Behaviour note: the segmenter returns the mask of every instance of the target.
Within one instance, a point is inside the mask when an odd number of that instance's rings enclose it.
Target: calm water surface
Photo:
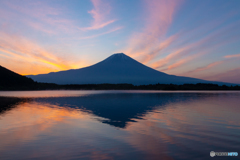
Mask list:
[[[240,155],[240,92],[180,92],[134,91],[25,91],[19,92],[0,92],[0,159],[76,159],[129,159],[133,160],[138,159],[216,159],[238,159],[239,157],[210,157],[210,151],[221,152],[238,152]]]

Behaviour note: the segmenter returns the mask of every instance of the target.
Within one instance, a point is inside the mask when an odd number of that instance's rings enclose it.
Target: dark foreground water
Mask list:
[[[238,152],[240,155],[240,92],[174,92],[120,91],[26,91],[24,92],[0,92],[0,159],[25,159],[94,159],[98,160],[105,159],[127,159],[131,160],[152,159],[197,159],[201,160],[210,159],[236,159],[240,157],[210,157],[210,151],[221,152]]]

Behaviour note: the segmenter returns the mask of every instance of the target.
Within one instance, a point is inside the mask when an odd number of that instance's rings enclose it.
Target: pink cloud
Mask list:
[[[3,3],[6,7],[7,8],[0,12],[3,12],[4,18],[8,19],[10,18],[14,18],[21,22],[21,23],[31,27],[36,30],[50,34],[56,34],[60,32],[62,33],[63,32],[70,33],[78,30],[76,24],[75,26],[75,22],[69,19],[63,18],[65,16],[64,9],[62,8],[56,7],[52,7],[48,4],[46,2],[40,1],[25,1],[23,0],[19,6],[19,1],[15,1],[7,2],[7,1]],[[8,11],[10,10],[14,10],[12,12]]]
[[[174,36],[171,36],[165,40],[161,42],[160,43],[158,46],[156,44],[156,48],[149,53],[150,54],[143,55],[142,62],[143,63],[147,63],[154,59],[155,57],[159,55],[159,53],[168,47],[176,40],[178,36],[176,35],[172,35]]]
[[[109,20],[107,18],[109,15],[111,10],[111,6],[109,4],[102,0],[91,0],[92,3],[94,7],[92,10],[88,11],[88,13],[92,15],[93,19],[94,19],[90,27],[80,28],[78,29],[83,30],[95,30],[103,28],[116,21],[115,19]]]
[[[234,54],[236,55],[231,55],[223,56],[226,58],[233,58],[240,57],[240,54]]]
[[[78,38],[81,39],[89,39],[94,38],[107,34],[117,31],[123,28],[124,27],[119,27],[115,28],[106,32],[100,33],[101,34],[97,34],[90,36]]]
[[[192,59],[192,57],[190,58],[182,59],[175,63],[171,65],[170,64],[166,70],[161,70],[163,71],[170,70],[178,67],[184,64],[190,60]]]
[[[182,56],[186,55],[187,54],[191,51],[191,47],[194,45],[188,45],[190,46],[186,46],[179,49],[169,54],[165,57],[151,64],[152,67],[156,69],[166,66],[170,61],[177,59]]]
[[[125,52],[133,57],[137,57],[151,53],[152,53],[150,57],[146,57],[145,63],[149,60],[151,60],[158,55],[158,50],[161,50],[161,43],[165,43],[158,39],[164,39],[166,33],[172,21],[174,14],[176,11],[181,1],[177,1],[161,0],[163,1],[155,0],[144,0],[144,5],[146,12],[142,13],[146,15],[144,19],[144,23],[145,27],[142,31],[136,32],[131,36],[129,42],[129,46],[126,50]],[[166,43],[170,46],[170,42]],[[172,41],[167,38],[169,40],[165,40],[168,41]]]
[[[165,57],[150,64],[150,66],[156,69],[159,69],[163,67],[170,66],[160,71],[166,71],[171,69],[176,68],[175,66],[179,67],[193,59],[190,58],[196,57],[203,56],[207,54],[210,54],[213,50],[230,43],[235,41],[235,40],[240,38],[237,35],[233,37],[229,40],[230,39],[223,39],[219,40],[219,37],[224,36],[224,32],[225,33],[230,29],[237,26],[234,24],[225,27],[205,37],[204,38],[189,44],[189,43],[184,46],[184,45],[179,48],[176,47],[174,51],[169,54]],[[178,59],[186,57],[184,61],[182,59],[180,63]],[[218,43],[210,44],[213,42],[215,42],[218,41]],[[231,57],[234,56],[239,56],[237,55],[231,55]],[[173,64],[170,63],[175,63]]]
[[[227,82],[232,83],[240,84],[240,67],[236,67],[238,68],[234,68],[226,71],[222,73],[217,74],[206,77],[203,77],[208,80],[219,81]]]
[[[163,71],[168,71],[173,69],[178,68],[184,65],[185,64],[186,64],[193,61],[194,59],[199,57],[207,53],[208,52],[199,52],[199,53],[191,55],[188,56],[184,58],[179,60],[176,62],[172,64],[167,66],[167,69],[160,70]]]
[[[208,70],[215,67],[216,66],[217,66],[225,62],[225,60],[220,60],[222,61],[217,61],[209,64],[205,66],[196,68],[196,69],[191,70],[184,73],[181,73],[182,76],[191,76],[191,74],[194,74],[199,72]],[[201,76],[199,77],[200,76],[195,77],[197,76],[193,76],[191,77],[202,78]],[[185,63],[187,63],[186,61]]]
[[[190,72],[197,72],[207,70],[215,66],[219,65],[223,63],[223,61],[218,61],[216,62],[210,63],[210,64],[204,67],[200,67]]]

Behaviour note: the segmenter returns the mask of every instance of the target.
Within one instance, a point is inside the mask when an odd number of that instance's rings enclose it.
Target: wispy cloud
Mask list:
[[[159,55],[160,51],[162,54],[162,51],[168,47],[177,39],[178,35],[175,35],[171,36],[165,40],[160,42],[160,44],[159,45],[155,45],[157,46],[148,54],[143,55],[142,58],[142,63],[148,63]]]
[[[233,58],[240,57],[240,54],[233,54],[235,55],[231,55],[223,56],[226,58]]]
[[[189,74],[198,72],[208,70],[225,62],[223,61],[225,60],[220,60],[222,61],[217,61],[209,64],[205,66],[196,68],[196,69],[189,71],[183,74],[185,75],[189,75]]]
[[[3,7],[3,11],[5,14],[5,18],[13,18],[13,19],[17,17],[17,21],[21,21],[21,24],[24,24],[31,27],[37,31],[46,32],[44,33],[51,34],[57,34],[60,32],[72,32],[73,30],[77,30],[77,27],[72,20],[65,18],[64,17],[64,9],[62,8],[53,7],[49,6],[49,4],[43,1],[28,1],[24,0],[20,2],[16,1],[12,0],[14,1],[7,1],[3,4],[8,8],[4,9]],[[10,12],[9,10],[14,10],[14,12]]]
[[[170,62],[173,60],[179,59],[182,56],[184,56],[188,54],[192,51],[192,47],[197,45],[198,44],[194,44],[190,45],[180,48],[177,50],[169,54],[165,57],[151,64],[152,67],[156,69],[158,69],[162,67],[165,67]]]
[[[43,73],[47,73],[57,71],[59,71],[58,67],[46,64],[40,61],[38,61],[32,57],[29,57],[17,54],[13,52],[0,48],[0,56],[2,61],[1,64],[2,65],[13,71],[22,75],[39,74]],[[7,62],[6,64],[4,63]]]
[[[174,68],[179,67],[193,60],[194,58],[199,57],[210,54],[213,54],[214,49],[217,49],[234,41],[240,38],[239,37],[238,35],[233,36],[229,39],[223,38],[228,34],[228,30],[229,30],[237,26],[238,25],[234,24],[222,28],[202,38],[203,39],[196,40],[193,42],[189,42],[179,47],[175,47],[174,50],[167,55],[165,57],[150,64],[150,66],[156,69],[158,69],[162,71],[166,71]],[[239,55],[231,55],[229,56],[225,56],[225,58],[236,57]],[[187,32],[183,34],[188,34]]]
[[[210,69],[211,68],[218,65],[222,64],[224,61],[219,61],[211,63],[204,67],[200,67],[192,71],[193,72],[197,72]]]
[[[59,57],[48,51],[32,41],[29,40],[20,36],[15,35],[11,35],[4,33],[0,32],[0,51],[6,54],[6,55],[10,55],[13,57],[19,58],[29,63],[30,62],[34,62],[39,63],[43,66],[48,66],[52,68],[54,69],[52,70],[64,70],[74,68],[76,67],[74,63],[68,62],[67,62],[62,58]],[[34,68],[32,68],[32,73],[34,73]]]
[[[166,71],[171,70],[175,68],[177,68],[190,61],[199,56],[201,55],[198,54],[194,54],[196,55],[189,56],[186,58],[180,60],[175,63],[172,64],[167,67],[168,68],[161,71]]]
[[[82,37],[81,37],[77,39],[89,39],[98,37],[104,35],[117,31],[123,28],[124,27],[119,27],[115,28],[106,32],[101,33],[90,36]]]
[[[231,83],[235,83],[240,84],[240,67],[236,67],[238,68],[234,68],[221,73],[211,75],[211,76],[204,77],[204,79],[208,80],[219,81],[227,82]]]
[[[140,31],[136,32],[131,36],[129,41],[129,45],[125,52],[133,57],[138,57],[143,55],[147,57],[146,58],[143,62],[147,62],[151,60],[155,57],[156,57],[159,51],[164,48],[165,48],[172,43],[171,42],[176,38],[174,36],[170,38],[165,38],[165,34],[166,34],[171,23],[175,12],[181,1],[177,1],[161,0],[163,1],[155,0],[144,0],[145,11],[143,14],[147,15],[144,19],[144,23],[145,27]],[[149,54],[150,56],[146,56]]]
[[[116,21],[115,19],[110,19],[109,21],[108,17],[110,13],[111,9],[111,6],[106,1],[100,0],[91,0],[92,3],[94,7],[92,10],[91,10],[87,12],[92,16],[94,20],[92,21],[91,26],[83,28],[78,28],[81,30],[97,30],[103,28]]]

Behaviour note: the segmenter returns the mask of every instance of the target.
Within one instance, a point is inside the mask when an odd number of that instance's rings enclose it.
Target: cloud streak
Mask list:
[[[64,70],[73,68],[77,67],[75,65],[70,63],[71,62],[67,62],[63,59],[54,55],[54,53],[49,52],[44,49],[35,43],[25,38],[15,35],[11,35],[4,33],[0,32],[0,51],[5,53],[7,56],[10,55],[13,57],[19,58],[29,63],[39,63],[43,66],[47,66],[51,68],[56,71],[59,70]],[[31,68],[32,72],[34,73],[34,68]],[[2,56],[4,56],[3,53]]]
[[[198,45],[198,42],[197,44],[193,44],[186,46],[183,47],[178,49],[175,51],[169,54],[165,57],[151,64],[152,67],[156,69],[160,69],[159,68],[167,66],[169,62],[172,62],[170,61],[178,59],[182,56],[184,56],[190,53],[191,53],[193,47]],[[183,64],[183,62],[180,63]]]
[[[161,42],[160,43],[160,44],[155,47],[154,50],[153,50],[148,54],[144,55],[142,59],[142,63],[148,63],[159,55],[159,53],[168,47],[177,39],[178,35],[174,35],[172,36],[171,36],[165,40]]]
[[[208,70],[221,64],[224,63],[224,60],[220,61],[218,61],[214,62],[202,67],[199,67],[193,70],[183,73],[182,75],[190,75],[190,74],[204,71]]]
[[[197,72],[207,70],[218,65],[222,64],[224,61],[219,61],[211,63],[204,67],[200,67],[190,72]]]
[[[91,36],[83,37],[78,38],[80,39],[90,39],[98,37],[104,35],[117,31],[123,28],[124,27],[119,27],[115,28],[106,32],[100,33],[101,34],[96,34]]]
[[[84,31],[93,30],[97,30],[105,27],[116,21],[115,19],[109,20],[107,18],[109,15],[111,10],[111,6],[105,1],[101,0],[91,0],[92,3],[94,7],[92,10],[88,11],[88,13],[92,16],[94,20],[93,20],[91,25],[90,27],[80,28],[79,29]]]
[[[236,67],[238,68],[234,68],[221,73],[205,77],[204,78],[208,80],[220,81],[232,83],[240,84],[240,67]]]
[[[240,57],[240,54],[233,54],[235,55],[231,55],[223,56],[226,58],[235,58]]]
[[[172,69],[177,68],[190,61],[199,56],[201,55],[197,54],[199,55],[195,54],[197,55],[188,56],[187,58],[183,59],[180,60],[175,63],[168,66],[167,69],[161,71],[167,71]]]
[[[144,61],[145,63],[151,60],[157,56],[159,51],[160,51],[170,45],[171,43],[175,38],[174,36],[170,38],[165,38],[165,34],[166,34],[171,23],[175,12],[178,5],[179,6],[180,5],[180,1],[175,1],[161,0],[163,1],[155,0],[144,0],[144,3],[146,16],[144,20],[145,28],[138,32],[135,32],[130,38],[129,42],[129,46],[126,50],[125,53],[126,53],[133,57],[145,56],[146,56]],[[151,56],[147,56],[145,55],[149,55]]]
[[[46,32],[44,33],[51,34],[57,34],[60,32],[70,33],[74,30],[77,30],[77,28],[73,21],[64,17],[64,13],[63,8],[52,7],[47,3],[43,1],[27,1],[23,0],[20,5],[18,1],[14,1],[3,3],[7,8],[8,9],[3,9],[5,14],[5,18],[14,18],[18,17],[16,21],[21,21],[21,23],[26,25],[29,26],[37,31]],[[14,10],[14,12],[9,12],[9,10]]]
[[[193,60],[194,58],[202,56],[209,54],[215,50],[213,49],[217,49],[223,46],[235,41],[235,40],[239,39],[238,35],[232,36],[232,40],[231,38],[230,40],[225,38],[228,34],[229,29],[233,29],[236,25],[237,24],[234,24],[227,26],[220,29],[206,36],[201,39],[197,40],[194,42],[187,43],[184,45],[180,45],[180,47],[175,47],[173,52],[172,52],[163,58],[154,62],[150,64],[150,66],[156,69],[158,69],[162,71],[167,71],[177,67],[179,67]],[[233,55],[225,56],[225,58],[237,57],[240,55],[236,54],[238,55]],[[188,32],[184,33],[185,32],[181,33],[187,35]],[[166,68],[168,65],[167,70]],[[164,69],[161,68],[165,67]]]

